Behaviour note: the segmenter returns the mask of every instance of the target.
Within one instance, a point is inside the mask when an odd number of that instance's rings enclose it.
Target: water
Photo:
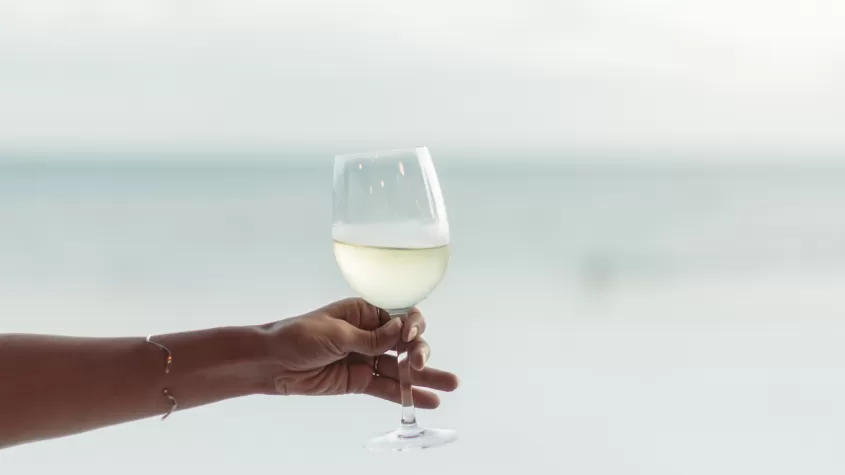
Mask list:
[[[419,414],[422,424],[460,429],[460,442],[422,455],[374,455],[359,449],[365,437],[397,426],[400,408],[360,396],[338,398],[246,398],[176,414],[163,424],[153,419],[0,452],[3,473],[103,473],[146,474],[164,470],[214,474],[253,469],[313,473],[335,470],[353,474],[400,471],[411,474],[519,471],[586,474],[843,473],[845,458],[837,448],[845,441],[845,372],[843,368],[845,324],[845,169],[777,168],[618,168],[558,167],[513,164],[441,166],[439,170],[451,221],[453,259],[444,282],[421,307],[428,316],[433,365],[453,369],[463,377],[460,391],[444,396],[441,409]],[[259,323],[295,315],[351,293],[337,269],[331,249],[331,162],[313,165],[0,165],[0,330],[95,335],[141,335],[217,325]]]

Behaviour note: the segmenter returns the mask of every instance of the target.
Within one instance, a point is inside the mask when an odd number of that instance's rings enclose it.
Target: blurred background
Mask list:
[[[149,420],[0,452],[3,473],[227,473],[251,470],[315,473],[508,473],[514,470],[587,474],[842,473],[845,468],[845,348],[845,28],[845,3],[816,0],[385,1],[0,0],[0,331],[96,335],[142,335],[222,325],[258,323],[296,315],[351,293],[334,262],[330,243],[332,159],[338,153],[428,145],[437,164],[451,219],[453,256],[446,280],[424,304],[436,365],[461,374],[462,389],[444,397],[441,409],[420,415],[424,423],[459,428],[459,443],[418,455],[369,454],[359,447],[367,435],[394,427],[399,409],[363,398],[246,398],[181,413],[162,424]]]

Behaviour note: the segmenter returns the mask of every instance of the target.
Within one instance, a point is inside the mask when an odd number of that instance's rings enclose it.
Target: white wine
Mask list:
[[[440,282],[444,275],[449,261],[450,253],[447,245],[424,248],[402,248],[374,247],[350,244],[334,240],[334,252],[341,271],[352,288],[371,304],[386,310],[397,310],[409,308],[424,300]]]

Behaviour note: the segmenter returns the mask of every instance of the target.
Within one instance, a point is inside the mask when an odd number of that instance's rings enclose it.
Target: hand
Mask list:
[[[458,387],[457,375],[425,366],[430,354],[430,347],[420,336],[425,330],[426,322],[419,310],[413,308],[404,320],[390,317],[387,313],[359,299],[346,299],[301,316],[280,321],[267,326],[271,340],[270,349],[274,364],[274,386],[277,393],[285,395],[334,395],[360,393],[371,395],[400,404],[397,357],[383,354],[402,342],[407,343],[413,385],[444,391],[452,391]],[[431,391],[414,388],[413,395],[417,407],[431,409],[440,405],[439,397]],[[378,375],[373,374],[377,357]]]

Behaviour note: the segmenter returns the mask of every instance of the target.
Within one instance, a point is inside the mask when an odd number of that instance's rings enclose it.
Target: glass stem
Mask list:
[[[416,437],[423,431],[416,422],[415,410],[412,393],[411,374],[409,355],[407,349],[409,344],[400,341],[396,348],[402,411],[401,418],[401,425],[398,431],[400,437]],[[404,324],[408,312],[404,310],[400,312],[390,312],[392,318],[401,318]]]

